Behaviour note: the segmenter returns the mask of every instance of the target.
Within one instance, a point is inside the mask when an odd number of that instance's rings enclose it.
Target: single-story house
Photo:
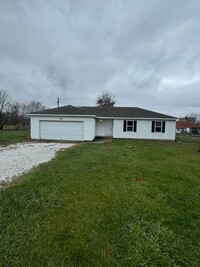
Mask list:
[[[96,137],[104,137],[141,139],[174,140],[175,138],[176,124],[176,118],[171,116],[135,107],[104,107],[84,106],[76,107],[68,104],[67,106],[59,107],[36,112],[29,114],[31,121],[31,139],[52,140],[85,141],[92,141]]]
[[[177,121],[176,124],[176,133],[183,133],[196,134],[200,134],[200,125],[199,123],[195,123],[191,121]]]

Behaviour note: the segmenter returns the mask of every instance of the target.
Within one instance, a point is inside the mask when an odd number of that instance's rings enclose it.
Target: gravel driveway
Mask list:
[[[59,143],[18,143],[20,144],[11,145],[4,147],[0,147],[0,182],[1,184],[5,182],[11,181],[15,177],[20,175],[23,173],[28,171],[34,167],[40,164],[51,160],[56,154],[59,150],[68,148],[74,145],[73,144]]]

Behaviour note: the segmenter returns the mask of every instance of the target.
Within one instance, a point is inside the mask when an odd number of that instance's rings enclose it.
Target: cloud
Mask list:
[[[200,40],[199,30],[200,26],[200,4],[198,0],[186,1],[171,0],[167,1],[154,0],[150,1],[146,0],[104,0],[100,1],[78,0],[43,0],[23,0],[19,1],[3,0],[0,3],[0,26],[1,30],[0,49],[0,88],[7,90],[12,98],[19,101],[32,100],[41,100],[47,107],[55,106],[57,97],[61,97],[61,105],[69,104],[80,105],[94,105],[97,97],[101,91],[106,90],[116,93],[117,105],[132,106],[138,106],[171,114],[176,116],[183,115],[189,112],[199,112],[200,108],[198,101],[200,94],[199,86],[200,52],[199,44]]]

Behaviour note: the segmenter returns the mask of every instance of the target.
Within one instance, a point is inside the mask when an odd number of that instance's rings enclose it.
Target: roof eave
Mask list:
[[[144,117],[137,117],[131,116],[117,117],[111,116],[113,117],[102,116],[90,115],[86,115],[64,114],[27,114],[28,117],[61,117],[83,117],[103,119],[113,119],[120,120],[128,119],[143,120],[169,120],[174,121],[176,120],[175,116],[174,118],[166,117],[148,117],[150,118]]]
[[[98,116],[92,115],[80,115],[76,114],[78,115],[72,114],[27,114],[27,116],[32,117],[42,117],[40,116],[45,117],[96,117]]]
[[[159,117],[161,118],[157,118],[149,117],[151,118],[141,117],[96,117],[99,119],[111,119],[122,120],[126,119],[129,120],[127,119],[142,120],[165,120],[176,121],[176,118],[166,118],[162,117],[164,118]]]

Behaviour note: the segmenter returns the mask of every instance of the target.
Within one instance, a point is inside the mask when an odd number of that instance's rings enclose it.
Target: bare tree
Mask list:
[[[0,113],[2,113],[5,109],[9,107],[10,102],[10,98],[6,90],[0,90]]]
[[[179,118],[179,121],[190,121],[195,123],[200,122],[200,114],[194,113],[194,112],[187,115],[184,117]]]
[[[46,108],[40,101],[27,101],[23,103],[15,101],[14,102],[10,104],[9,122],[13,125],[18,129],[28,129],[29,127],[30,121],[28,117],[26,115],[32,112],[38,111],[42,110]]]
[[[103,91],[101,95],[97,97],[96,104],[99,107],[113,107],[115,105],[116,101],[115,99],[116,95],[111,93],[110,91]]]
[[[194,122],[200,122],[200,114],[198,114],[193,112],[188,115],[186,115],[190,117],[193,118]]]
[[[10,103],[10,99],[8,94],[6,90],[0,90],[0,130],[2,130],[6,122],[7,116],[6,118],[5,112],[7,108],[8,108]]]
[[[20,115],[21,104],[20,102],[14,101],[14,102],[10,104],[9,120],[9,122],[10,124],[15,126],[16,127],[20,124],[20,120],[21,114]]]
[[[24,109],[26,109],[26,114],[29,113],[39,111],[46,109],[46,105],[45,107],[40,101],[29,101],[31,102],[26,101],[23,105],[24,105]]]

